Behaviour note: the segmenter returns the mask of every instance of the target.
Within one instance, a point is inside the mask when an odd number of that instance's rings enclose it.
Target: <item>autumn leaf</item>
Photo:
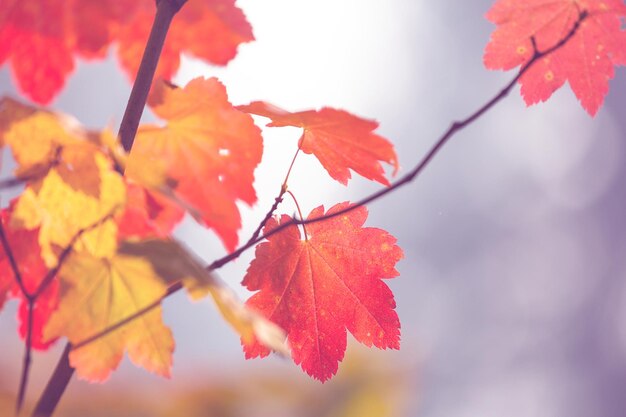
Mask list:
[[[149,188],[161,185],[173,185],[176,196],[185,203],[199,212],[201,221],[217,233],[228,250],[233,250],[238,242],[237,231],[242,225],[236,202],[241,201],[251,205],[257,200],[253,185],[255,168],[260,163],[263,149],[260,132],[249,115],[236,110],[228,101],[224,86],[215,79],[196,78],[181,89],[159,82],[153,89],[149,102],[156,115],[167,121],[167,126],[161,127],[152,125],[140,127],[128,161],[126,176]]]
[[[299,146],[305,153],[315,155],[331,177],[345,185],[351,177],[350,169],[367,178],[389,186],[381,161],[394,166],[394,175],[398,168],[397,156],[392,144],[386,139],[372,132],[378,127],[378,122],[362,119],[347,112],[331,108],[324,108],[318,111],[311,110],[292,113],[264,102],[257,101],[248,105],[238,106],[240,110],[269,118],[273,121],[267,125],[279,127],[290,126],[303,128],[303,133],[300,139]]]
[[[146,308],[165,295],[169,285],[182,281],[195,299],[211,294],[227,319],[243,337],[250,331],[256,338],[263,338],[267,333],[272,337],[270,347],[278,349],[282,331],[273,324],[225,296],[227,292],[217,279],[200,266],[183,248],[174,241],[150,239],[136,242],[125,241],[121,243],[116,254],[110,259],[97,258],[84,253],[73,253],[64,264],[60,272],[60,306],[50,320],[45,332],[46,337],[67,337],[72,343],[77,344]],[[153,309],[94,341],[71,352],[70,360],[80,377],[92,381],[104,381],[118,365],[125,350],[134,363],[152,372],[165,376],[170,374],[174,344],[171,332],[162,322],[160,306]]]
[[[591,116],[595,115],[608,92],[608,82],[614,75],[614,66],[626,65],[626,34],[621,23],[626,16],[626,6],[622,0],[498,0],[487,14],[487,18],[498,26],[492,34],[491,39],[485,50],[484,61],[487,68],[508,70],[532,60],[535,51],[531,39],[535,40],[537,51],[544,51],[558,44],[571,31],[583,11],[588,14],[574,35],[562,47],[540,59],[520,78],[521,93],[528,106],[546,100],[567,81],[583,107]]]
[[[307,235],[303,241],[298,227],[294,225],[270,237],[256,248],[256,255],[249,267],[242,284],[252,291],[259,291],[246,302],[287,331],[294,361],[313,377],[325,381],[335,374],[346,349],[346,328],[360,343],[381,348],[399,348],[400,325],[392,292],[381,279],[398,276],[395,265],[403,255],[393,236],[380,229],[362,227],[367,217],[366,207],[358,207],[352,211],[323,221],[306,225]],[[245,342],[244,347],[247,358],[267,355],[269,351],[258,344]],[[265,233],[291,220],[289,216],[283,215],[279,222],[271,218],[265,229]],[[317,218],[325,213],[321,205],[312,211],[308,218]],[[328,210],[328,215],[347,207],[350,203],[340,203]]]
[[[184,215],[184,210],[174,202],[156,192],[152,192],[137,184],[131,182],[127,184],[127,202],[124,210],[117,220],[119,238],[141,238],[166,237],[170,235],[174,228],[182,219]]]
[[[85,253],[71,255],[60,270],[60,301],[58,310],[52,315],[44,333],[46,337],[53,338],[65,336],[71,343],[76,343],[134,313],[165,294],[167,285],[156,273],[147,259],[116,254],[110,259],[97,258]],[[104,381],[116,369],[126,349],[133,363],[160,375],[169,376],[174,342],[171,332],[162,322],[160,306],[97,341],[70,353],[70,362],[81,378],[93,381]]]
[[[235,0],[188,0],[172,21],[160,58],[155,75],[159,78],[170,79],[179,68],[181,52],[217,65],[225,65],[236,56],[238,45],[254,40],[251,27],[242,11],[235,4]],[[155,14],[154,0],[136,0],[137,10],[131,22],[119,28],[118,38],[119,42],[118,53],[120,61],[131,78],[135,78]]]
[[[289,355],[289,350],[285,342],[286,336],[283,330],[254,310],[249,308],[239,300],[231,289],[219,278],[205,269],[190,255],[188,251],[174,241],[150,239],[132,243],[127,242],[119,249],[121,254],[133,256],[148,256],[156,273],[170,283],[180,279],[193,300],[198,300],[210,295],[224,318],[239,334],[243,340],[252,342],[254,338],[267,348],[284,355]]]
[[[67,77],[74,69],[76,56],[87,58],[104,57],[113,35],[112,24],[124,20],[127,12],[132,9],[132,2],[115,0],[88,1],[80,0],[5,0],[0,13],[0,65],[8,62],[21,90],[30,98],[38,103],[47,104],[61,90]]]
[[[30,229],[40,228],[39,241],[42,251],[42,256],[49,268],[57,264],[56,248],[65,248],[80,231],[91,227],[124,207],[126,200],[126,188],[121,176],[113,168],[110,161],[102,153],[97,153],[93,156],[99,179],[99,186],[87,193],[76,189],[65,181],[62,173],[56,168],[52,168],[43,179],[28,186],[17,199],[11,221],[14,227]],[[106,256],[115,252],[117,241],[117,226],[113,220],[109,220],[81,235],[76,247],[81,250],[86,250],[95,256]],[[94,184],[97,182],[84,179],[86,183]]]
[[[47,104],[59,93],[70,73],[74,70],[76,58],[104,58],[111,44],[118,42],[117,50],[120,61],[133,79],[142,56],[156,9],[154,0],[5,0],[0,11],[0,65],[9,64],[21,90],[31,99],[42,104]],[[189,0],[175,17],[165,44],[157,75],[168,78],[177,71],[181,53],[185,53],[218,65],[224,65],[236,55],[238,45],[253,40],[252,30],[242,11],[236,7],[233,0]]]
[[[83,129],[76,120],[66,115],[26,105],[12,99],[4,97],[0,101],[0,143],[10,147],[17,166],[15,172],[16,177],[30,181],[37,181],[44,177],[53,167],[65,183],[76,190],[92,195],[96,195],[100,185],[100,172],[95,160],[96,156],[100,150],[97,134]]]
[[[3,230],[10,248],[25,290],[31,295],[35,293],[48,273],[48,269],[41,258],[41,252],[38,241],[39,230],[16,229],[10,226],[9,221],[11,214],[9,209],[4,209],[2,213]],[[31,337],[31,345],[34,349],[43,350],[47,349],[55,340],[44,341],[42,330],[52,312],[56,310],[58,303],[58,282],[54,279],[37,298],[33,305],[33,319]],[[7,297],[16,298],[20,300],[18,315],[20,321],[19,332],[21,337],[25,339],[28,329],[28,302],[19,285],[7,253],[0,246],[0,308]]]

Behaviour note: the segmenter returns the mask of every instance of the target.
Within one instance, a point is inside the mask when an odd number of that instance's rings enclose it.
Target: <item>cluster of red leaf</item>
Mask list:
[[[105,57],[111,45],[115,45],[119,60],[124,70],[134,79],[148,37],[155,12],[155,0],[100,0],[96,1],[80,0],[5,0],[2,5],[0,13],[0,65],[9,62],[19,86],[25,95],[39,103],[46,104],[61,91],[67,77],[74,70],[76,57],[88,59],[100,59]],[[176,72],[180,64],[180,54],[185,53],[218,65],[225,65],[235,56],[239,45],[254,40],[251,27],[241,10],[235,6],[235,0],[189,0],[171,26],[156,75],[168,79]]]

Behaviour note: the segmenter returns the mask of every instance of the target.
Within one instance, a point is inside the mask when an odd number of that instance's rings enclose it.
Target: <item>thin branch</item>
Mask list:
[[[288,188],[288,180],[294,165],[297,157],[301,149],[301,146],[299,146],[291,162],[286,175],[281,186],[281,189],[273,204],[248,241],[248,243],[255,241],[259,236],[263,228],[269,219],[272,217],[278,206],[283,200],[283,195],[287,192]]]
[[[4,190],[6,189],[15,187],[20,186],[24,184],[30,180],[29,178],[11,177],[12,178],[8,178],[0,180],[0,190]]]
[[[28,311],[26,336],[25,341],[25,346],[23,362],[18,393],[15,410],[17,416],[20,412],[23,405],[28,384],[29,373],[32,362],[32,330],[33,326],[34,306],[35,298],[26,300],[28,304],[27,307]]]
[[[173,294],[183,288],[183,282],[179,281],[169,286],[165,294],[158,299],[129,316],[121,320],[101,331],[73,345],[74,350],[81,348],[113,332],[126,324],[147,313],[160,305],[163,300],[172,294]]]
[[[578,20],[570,31],[559,43],[544,51],[535,50],[533,57],[522,67],[517,75],[496,95],[476,111],[466,118],[452,123],[450,127],[435,143],[414,169],[399,180],[388,187],[373,194],[342,210],[326,215],[310,219],[294,219],[278,226],[267,233],[255,239],[251,239],[245,244],[233,252],[215,261],[205,268],[210,272],[220,268],[238,257],[257,243],[264,240],[290,226],[297,225],[305,225],[320,222],[346,213],[374,201],[412,181],[428,166],[430,162],[450,138],[485,114],[496,104],[507,96],[518,81],[536,61],[562,47],[567,41],[573,37],[580,25],[588,16],[586,12],[582,10]],[[166,293],[157,300],[142,309],[78,343],[75,348],[83,347],[116,330],[159,306],[164,299],[182,289],[183,285],[180,281],[169,287]]]
[[[27,290],[22,277],[14,255],[7,238],[4,227],[4,223],[3,219],[0,219],[0,241],[5,254],[9,261],[15,279],[21,292],[27,300],[31,300],[32,296]]]
[[[534,37],[530,39],[535,47],[533,56],[520,70],[516,76],[495,96],[476,111],[463,120],[453,122],[449,128],[435,143],[419,163],[408,173],[390,186],[372,194],[341,210],[325,215],[310,219],[292,220],[278,226],[268,233],[245,245],[234,252],[240,254],[253,245],[275,234],[292,225],[304,225],[319,222],[345,214],[357,208],[368,204],[377,200],[414,180],[428,165],[445,144],[458,132],[474,122],[486,113],[496,104],[507,96],[519,80],[535,62],[565,45],[575,34],[584,20],[588,17],[588,13],[584,10],[579,13],[579,18],[566,36],[553,46],[543,51],[536,50]]]

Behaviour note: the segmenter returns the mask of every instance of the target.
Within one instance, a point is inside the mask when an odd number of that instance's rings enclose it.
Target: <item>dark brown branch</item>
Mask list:
[[[34,299],[27,299],[28,307],[27,305],[28,313],[24,355],[19,387],[16,403],[16,415],[20,413],[24,402],[28,381],[29,373],[32,362],[32,333],[34,310]]]
[[[157,10],[148,41],[136,77],[118,133],[121,143],[126,152],[130,152],[153,80],[156,69],[169,27],[173,18],[187,0],[157,0]]]
[[[72,376],[74,372],[74,370],[69,363],[69,354],[72,348],[71,344],[68,343],[65,348],[56,367],[52,376],[49,381],[32,414],[32,417],[48,417],[52,415]]]
[[[375,193],[340,211],[330,214],[311,219],[293,220],[278,226],[268,233],[250,240],[235,251],[215,261],[205,268],[209,271],[216,270],[238,257],[257,243],[293,225],[305,225],[323,221],[346,213],[374,201],[412,181],[426,168],[434,157],[453,135],[475,121],[482,116],[496,104],[507,96],[518,81],[536,61],[564,45],[576,32],[583,21],[588,16],[584,10],[572,29],[559,43],[544,51],[535,51],[531,60],[522,67],[519,72],[500,92],[467,118],[452,123],[448,130],[440,137],[413,170],[392,185]],[[180,281],[169,287],[167,292],[157,300],[128,317],[85,339],[77,344],[76,348],[83,347],[116,330],[159,306],[164,299],[182,289],[183,285]],[[284,192],[281,189],[281,195],[287,190],[283,186]]]
[[[30,180],[30,179],[26,178],[10,177],[12,178],[8,178],[0,180],[0,190],[2,190],[15,187],[20,186],[24,184]]]

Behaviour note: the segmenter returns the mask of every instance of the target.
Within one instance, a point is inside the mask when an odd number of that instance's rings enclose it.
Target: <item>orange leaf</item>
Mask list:
[[[185,211],[173,202],[157,193],[152,192],[139,185],[132,183],[127,183],[127,203],[124,211],[117,220],[120,238],[139,237],[139,238],[162,237],[167,237],[182,219]]]
[[[586,10],[588,17],[582,23],[573,37],[560,48],[539,60],[520,78],[521,92],[527,105],[534,104],[546,100],[567,81],[584,109],[593,116],[602,104],[608,89],[608,82],[614,75],[614,66],[626,64],[626,31],[622,30],[622,21],[626,16],[626,5],[620,0],[498,0],[487,14],[487,18],[498,26],[485,50],[484,61],[487,68],[508,70],[528,62],[534,54],[531,38],[534,38],[538,51],[545,51],[557,44],[571,31],[581,12]]]
[[[252,291],[259,291],[248,300],[248,304],[286,330],[294,359],[310,375],[323,382],[334,375],[346,349],[346,328],[360,343],[381,348],[399,348],[400,325],[391,291],[381,279],[398,276],[395,265],[402,256],[402,251],[396,244],[396,239],[383,230],[362,227],[368,214],[363,206],[350,212],[321,222],[306,225],[308,239],[302,240],[298,227],[294,225],[270,237],[256,248],[256,256],[249,267],[242,284]],[[266,356],[270,351],[258,344],[244,343],[246,357]],[[283,215],[279,222],[271,218],[265,229],[265,233],[291,220],[289,216]],[[325,214],[322,206],[312,211],[308,218],[315,218]],[[327,215],[347,207],[349,203],[341,203],[331,208]]]
[[[394,167],[394,175],[398,168],[397,156],[392,144],[386,139],[372,132],[379,126],[377,122],[360,118],[342,110],[324,108],[318,111],[311,110],[292,113],[264,102],[257,101],[250,104],[237,107],[242,111],[270,118],[272,122],[267,126],[283,127],[288,126],[300,127],[304,130],[298,146],[306,153],[315,155],[331,177],[345,185],[351,177],[350,169],[367,178],[389,186],[389,183],[380,162],[386,162]]]
[[[242,224],[236,202],[240,200],[250,205],[257,200],[253,185],[255,168],[260,162],[262,154],[262,140],[259,129],[255,126],[250,116],[235,109],[228,101],[224,86],[215,79],[196,78],[180,89],[161,83],[157,84],[151,94],[150,103],[154,112],[168,122],[167,127],[147,126],[140,127],[129,159],[126,175],[141,184],[150,187],[157,187],[159,180],[174,183],[176,196],[200,213],[202,222],[217,232],[228,250],[233,250],[238,242],[237,233]]]

